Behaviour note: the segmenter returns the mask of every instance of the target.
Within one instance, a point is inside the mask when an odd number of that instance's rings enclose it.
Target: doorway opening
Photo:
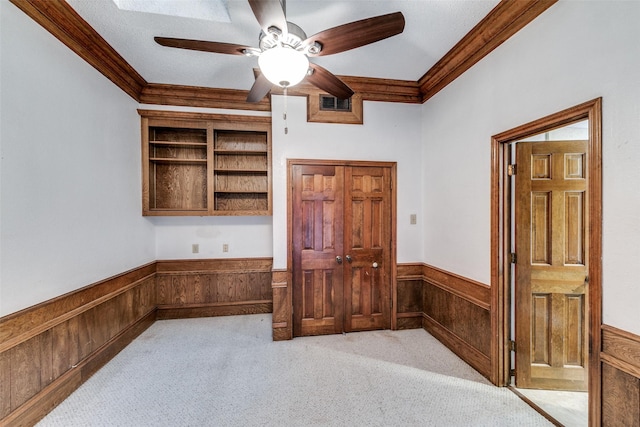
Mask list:
[[[493,353],[492,379],[496,385],[515,386],[530,404],[541,397],[527,390],[588,390],[588,419],[599,419],[600,381],[601,272],[602,200],[601,153],[601,99],[596,99],[502,133],[492,137],[492,255]],[[536,409],[544,409],[545,403],[540,399]]]

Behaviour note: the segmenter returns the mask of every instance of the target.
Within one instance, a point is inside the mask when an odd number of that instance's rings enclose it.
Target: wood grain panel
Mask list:
[[[426,316],[454,335],[486,356],[490,357],[490,315],[489,311],[437,286],[433,285],[427,281],[424,288],[424,312]],[[464,360],[464,355],[459,354]],[[452,349],[455,353],[457,349]]]
[[[550,359],[551,329],[550,325],[551,315],[550,316],[552,303],[550,294],[534,294],[532,297],[532,334],[531,353],[532,363],[551,365]]]
[[[396,302],[393,315],[395,315],[397,320],[396,324],[397,330],[422,328],[423,308],[423,281],[421,277],[418,279],[413,279],[412,276],[400,276],[402,270],[398,267],[397,283],[395,287],[396,291]]]
[[[11,410],[11,381],[9,380],[11,377],[11,350],[8,350],[0,353],[0,378],[3,378],[0,382],[0,420],[10,414]]]
[[[586,309],[583,295],[566,295],[564,305],[566,310],[565,323],[564,327],[565,329],[564,335],[566,338],[564,341],[564,365],[580,367],[585,365],[586,361],[583,352],[584,341],[588,338],[584,336],[585,324],[586,319],[585,316]]]
[[[265,313],[272,311],[271,258],[257,258],[255,259],[222,259],[171,261],[158,261],[157,267],[155,296],[157,303],[159,319],[201,317],[237,314]]]
[[[539,192],[531,194],[531,262],[539,264],[550,264],[551,255],[550,238],[551,229],[550,217],[551,201],[549,192]]]
[[[568,153],[564,155],[565,162],[564,169],[565,179],[580,179],[585,178],[584,169],[584,154],[580,153]]]
[[[485,376],[490,378],[491,372],[491,334],[490,291],[489,287],[483,284],[428,265],[423,265],[421,269],[421,276],[423,280],[423,308],[424,312],[423,327],[443,343],[455,353]],[[418,272],[415,267],[409,267],[405,273],[409,277]]]
[[[272,283],[271,283],[273,298],[272,335],[273,341],[288,340],[293,338],[292,309],[291,276],[289,272],[285,270],[274,270],[272,273]]]
[[[144,316],[140,320],[126,328],[113,340],[89,357],[80,362],[46,387],[39,393],[0,421],[0,425],[9,427],[34,425],[75,390],[95,372],[152,324],[155,319],[155,312],[151,311]]]
[[[52,328],[53,362],[53,376],[55,380],[77,364],[80,359],[79,353],[78,330],[78,325],[77,318],[73,318]]]
[[[338,76],[341,80],[349,86],[355,93],[354,97],[359,97],[364,101],[372,101],[405,103],[418,104],[422,102],[422,98],[418,82],[414,81],[351,76]],[[305,96],[309,98],[317,98],[321,92],[314,86],[303,81],[302,83],[288,89],[288,94],[294,96]],[[349,120],[343,121],[336,119],[336,113],[329,116],[320,117],[319,120],[331,123],[355,123],[362,122],[361,113],[357,111],[347,119]],[[275,94],[282,95],[283,91],[275,86],[270,93]],[[317,108],[309,106],[308,110],[313,112]]]
[[[246,100],[249,90],[240,90],[189,86],[149,83],[142,88],[139,98],[140,102],[146,104],[216,108],[262,111],[271,111],[270,97],[265,97],[257,103],[247,103]]]
[[[607,427],[611,426],[619,427],[636,426],[640,425],[640,379],[631,375],[604,362],[602,369],[602,426]]]
[[[425,314],[423,320],[423,328],[432,335],[480,373],[486,377],[490,376],[490,358],[465,341],[465,340],[456,335],[436,321]]]
[[[397,314],[416,313],[423,313],[423,284],[422,279],[418,280],[405,280],[398,277],[397,290]]]
[[[484,284],[428,265],[423,265],[422,272],[423,277],[429,283],[470,302],[484,309],[489,310],[491,303],[491,288]]]
[[[551,179],[551,156],[548,154],[533,154],[531,157],[531,179]]]
[[[585,240],[586,228],[584,225],[585,215],[584,192],[567,192],[565,195],[565,227],[564,250],[565,264],[584,265],[585,259]]]
[[[13,411],[41,390],[41,376],[40,372],[41,364],[40,336],[36,336],[16,346],[10,350],[11,366],[12,367],[10,376],[11,390],[11,410]]]
[[[615,365],[616,368],[622,370],[640,379],[640,336],[622,330],[608,325],[602,325],[602,349],[601,356],[608,364]]]
[[[602,426],[621,426],[640,425],[640,336],[606,325],[602,325],[602,350],[601,354],[602,366]]]
[[[112,357],[102,354],[105,349],[110,348],[115,339],[129,329],[143,317],[155,312],[155,300],[148,297],[155,282],[154,265],[147,265],[10,315],[0,319],[3,335],[9,339],[1,343],[4,349],[0,354],[0,369],[3,379],[0,394],[3,403],[0,407],[0,425],[29,425],[34,423],[75,389],[87,377],[77,376],[75,368],[95,359],[101,361],[94,363],[96,370]]]

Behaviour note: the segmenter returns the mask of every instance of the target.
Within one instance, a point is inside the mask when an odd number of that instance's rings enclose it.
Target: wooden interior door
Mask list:
[[[390,328],[390,294],[389,279],[391,275],[390,268],[390,252],[388,248],[391,240],[390,225],[391,210],[390,195],[390,169],[379,167],[346,167],[345,172],[345,233],[344,246],[346,262],[344,276],[345,310],[345,331],[355,331]]]
[[[516,261],[515,276],[516,364],[516,387],[528,388],[586,391],[587,387],[588,341],[587,319],[588,295],[588,210],[586,141],[518,142],[516,150],[517,173],[515,179]]]
[[[292,210],[293,252],[293,336],[316,335],[342,333],[344,328],[343,279],[342,259],[343,255],[343,188],[344,170],[343,166],[327,165],[293,165],[291,170],[293,190]]]
[[[316,335],[391,328],[391,312],[392,222],[391,167],[351,165],[345,162],[330,164],[291,164],[292,195],[291,199],[293,282],[293,336]]]

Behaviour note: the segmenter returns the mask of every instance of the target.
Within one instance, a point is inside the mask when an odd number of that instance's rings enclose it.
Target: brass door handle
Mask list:
[[[348,262],[351,263],[352,261],[352,257],[350,255],[346,255],[346,257],[345,257]]]
[[[338,264],[342,264],[342,257],[340,256],[336,256],[336,260]]]

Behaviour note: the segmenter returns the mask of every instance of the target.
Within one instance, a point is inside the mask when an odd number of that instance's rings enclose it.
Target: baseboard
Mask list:
[[[423,327],[423,312],[412,312],[406,313],[397,313],[397,320],[396,322],[397,330],[418,329]]]
[[[602,333],[602,349],[600,356],[602,367],[602,418],[603,424],[624,426],[640,425],[640,336],[604,324],[601,329]]]
[[[218,316],[239,315],[269,313],[273,312],[273,304],[271,300],[261,300],[257,301],[248,301],[228,303],[193,304],[188,306],[178,305],[158,305],[157,319],[161,320],[187,318],[214,317]]]
[[[436,321],[425,314],[423,318],[423,325],[424,329],[445,345],[460,358],[470,365],[484,376],[490,379],[491,369],[491,362],[490,358],[469,344],[464,340]]]

